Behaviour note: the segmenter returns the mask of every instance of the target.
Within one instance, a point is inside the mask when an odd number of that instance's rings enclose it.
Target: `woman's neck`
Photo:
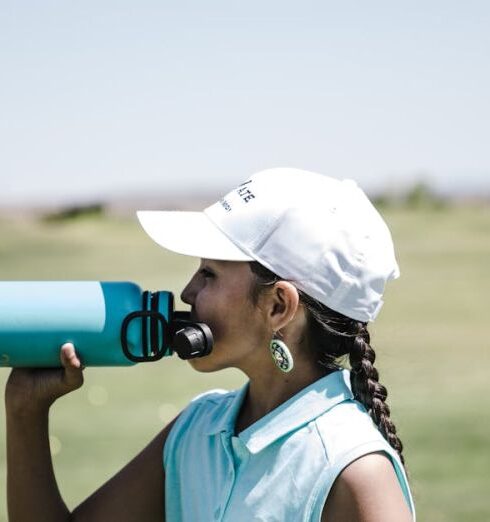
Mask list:
[[[235,432],[239,433],[291,398],[299,392],[328,373],[325,369],[316,363],[315,365],[298,365],[289,373],[284,373],[272,365],[250,372],[248,389],[236,421]]]

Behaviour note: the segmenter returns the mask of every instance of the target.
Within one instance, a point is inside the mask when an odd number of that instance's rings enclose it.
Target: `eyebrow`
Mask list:
[[[213,264],[213,260],[202,258],[201,257],[201,261],[199,267],[200,270],[204,269],[208,269],[213,271],[214,272],[219,271],[219,266],[214,263]]]
[[[202,264],[210,264],[211,266],[214,265],[219,265],[223,266],[228,261],[224,261],[212,259],[202,258],[201,260]]]

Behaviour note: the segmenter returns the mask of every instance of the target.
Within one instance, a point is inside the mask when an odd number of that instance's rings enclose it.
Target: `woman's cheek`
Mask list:
[[[218,322],[211,319],[208,321],[204,320],[203,322],[208,325],[211,330],[213,337],[213,346],[220,345],[226,337],[225,332],[226,328]]]
[[[213,343],[215,346],[217,342],[220,342],[223,337],[223,333],[224,327],[220,322],[215,316],[215,314],[212,315],[203,310],[196,309],[197,320],[207,325],[211,330],[213,337]]]

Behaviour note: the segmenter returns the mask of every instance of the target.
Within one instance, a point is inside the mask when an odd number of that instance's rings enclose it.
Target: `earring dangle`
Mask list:
[[[282,372],[287,373],[291,371],[294,367],[294,362],[293,357],[287,346],[283,341],[276,339],[272,339],[269,346],[270,351],[275,364]]]

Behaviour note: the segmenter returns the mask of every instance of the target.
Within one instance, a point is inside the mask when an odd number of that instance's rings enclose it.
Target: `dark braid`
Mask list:
[[[386,404],[387,390],[379,381],[379,374],[374,365],[375,359],[375,353],[370,344],[370,337],[366,323],[349,318],[335,311],[320,303],[298,289],[300,300],[307,312],[308,327],[307,332],[308,344],[318,358],[318,363],[324,367],[327,373],[341,368],[341,358],[348,355],[351,370],[350,375],[352,391],[355,399],[363,404],[382,434],[388,442],[398,453],[403,464],[405,463],[402,453],[403,446],[401,441],[396,434],[396,428],[390,417],[390,407]],[[260,294],[265,288],[271,286],[281,279],[271,271],[256,262],[250,262],[251,269],[256,277],[256,283],[251,290],[251,299],[256,303]]]
[[[386,387],[379,382],[379,376],[378,371],[374,365],[376,356],[374,351],[370,344],[370,336],[365,323],[358,323],[360,326],[360,332],[354,337],[349,356],[351,368],[351,385],[355,398],[361,402],[366,408],[383,435],[389,443],[398,453],[403,464],[405,463],[403,455],[403,445],[396,433],[396,428],[390,417],[390,409],[386,401],[388,393]]]

